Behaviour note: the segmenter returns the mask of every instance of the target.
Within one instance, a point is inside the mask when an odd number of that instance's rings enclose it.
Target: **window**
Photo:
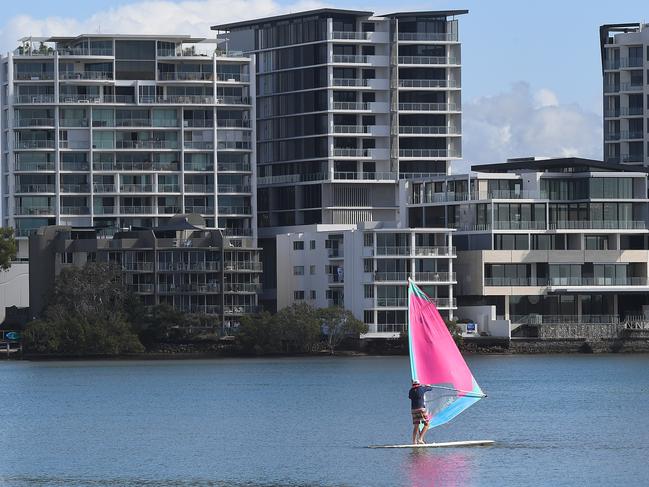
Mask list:
[[[373,263],[372,259],[364,259],[364,272],[369,273],[373,272]]]
[[[314,240],[310,240],[310,249],[312,250],[316,249],[316,241]]]
[[[73,253],[69,252],[66,252],[61,254],[61,263],[66,264],[72,264],[73,262]]]
[[[315,275],[316,273],[316,266],[314,265],[310,265],[309,267],[310,275]]]
[[[294,291],[294,300],[304,300],[304,291],[300,290],[301,291]]]
[[[373,238],[373,233],[365,233],[364,236],[364,246],[367,247],[372,247],[374,239]]]
[[[294,266],[293,269],[293,274],[296,275],[304,275],[304,266]]]
[[[310,290],[310,299],[312,300],[316,300],[316,290]]]
[[[88,252],[87,257],[87,262],[96,262],[96,252]]]
[[[293,244],[293,249],[296,250],[304,250],[304,242],[302,241],[294,241]]]
[[[364,310],[364,323],[367,324],[373,324],[374,322],[374,311],[372,310]]]
[[[367,299],[373,298],[374,296],[374,289],[373,285],[364,285],[364,297]]]

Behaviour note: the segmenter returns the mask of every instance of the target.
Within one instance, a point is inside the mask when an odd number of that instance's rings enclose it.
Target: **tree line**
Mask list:
[[[220,322],[211,315],[181,313],[168,305],[144,306],[138,297],[128,292],[120,269],[107,263],[88,263],[82,268],[66,268],[57,277],[42,316],[27,324],[23,333],[24,348],[27,353],[64,356],[117,355],[140,353],[154,349],[161,343],[180,343],[193,340],[207,329],[220,328]],[[307,304],[295,304],[272,315],[267,312],[244,316],[234,336],[234,352],[258,355],[310,352],[316,348],[327,348],[332,354],[345,338],[358,338],[359,334],[367,331],[367,325],[356,319],[350,311],[340,308],[315,309]]]

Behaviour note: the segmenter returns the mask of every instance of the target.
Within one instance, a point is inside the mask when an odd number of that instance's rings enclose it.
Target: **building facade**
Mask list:
[[[457,16],[468,11],[405,12],[379,16],[371,12],[333,9],[320,9],[292,14],[214,26],[228,47],[254,54],[256,58],[257,115],[258,211],[259,228],[269,228],[272,234],[284,231],[277,228],[311,224],[354,224],[367,221],[396,221],[398,180],[448,173],[450,162],[461,157],[461,58]]]
[[[470,307],[491,306],[496,308],[490,320],[509,320],[513,329],[522,324],[563,323],[609,323],[649,313],[649,209],[647,195],[647,173],[634,168],[577,158],[542,160],[524,159],[501,164],[475,166],[470,174],[449,176],[424,182],[404,181],[402,207],[410,226],[455,228],[454,243],[457,248],[458,314],[459,318],[473,318]]]
[[[600,26],[600,36],[603,82],[604,144],[604,160],[608,162],[630,164],[649,165],[649,137],[648,133],[649,107],[649,24],[631,23],[606,25]]]
[[[256,312],[261,270],[259,251],[252,238],[225,235],[223,231],[205,228],[205,220],[197,215],[176,215],[158,227],[117,232],[113,238],[102,238],[96,229],[65,226],[42,227],[29,236],[30,258],[30,302],[32,316],[38,316],[45,306],[57,275],[63,270],[72,266],[81,267],[90,262],[110,263],[120,268],[128,291],[140,297],[145,306],[167,304],[181,312],[205,314],[214,318],[214,325],[226,334],[235,330],[242,315]]]
[[[456,256],[453,240],[453,231],[448,229],[400,228],[393,224],[375,222],[355,225],[318,225],[306,226],[297,231],[277,236],[277,267],[281,281],[277,291],[277,307],[281,308],[296,303],[305,302],[319,308],[334,306],[343,306],[369,326],[369,331],[361,338],[395,338],[407,330],[407,302],[408,278],[414,279],[436,304],[443,317],[452,319],[456,308],[454,263]]]
[[[176,213],[196,213],[203,216],[209,228],[219,228],[233,236],[255,236],[256,220],[255,180],[254,81],[252,60],[231,52],[227,57],[214,41],[183,36],[137,36],[92,34],[73,37],[23,38],[18,48],[2,59],[2,224],[14,227],[19,238],[45,225],[94,226],[108,234],[131,226],[158,227]],[[21,239],[21,254],[25,255],[27,239]]]

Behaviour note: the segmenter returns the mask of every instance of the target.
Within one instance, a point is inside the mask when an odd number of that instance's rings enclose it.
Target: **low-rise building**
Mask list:
[[[647,184],[647,174],[642,168],[577,158],[543,160],[527,159],[511,160],[507,163],[475,166],[469,174],[402,182],[401,211],[411,227],[446,227],[458,229],[453,239],[457,249],[458,317],[479,319],[482,331],[509,319],[512,330],[522,324],[593,323],[613,323],[649,313],[649,242]]]
[[[67,226],[53,226],[43,227],[30,236],[30,303],[33,316],[42,312],[57,275],[65,268],[71,266],[81,267],[88,262],[106,262],[120,266],[128,290],[140,297],[145,305],[168,304],[178,311],[204,314],[214,317],[214,324],[226,333],[238,326],[241,315],[257,312],[257,295],[260,289],[261,264],[254,238],[229,236],[217,229],[205,229],[205,219],[197,215],[175,215],[162,226],[151,228],[139,228],[117,232],[113,238],[102,238],[94,228],[75,228]]]
[[[456,303],[453,287],[457,279],[454,271],[455,249],[453,242],[453,230],[445,228],[401,228],[389,223],[370,222],[356,225],[315,225],[296,228],[294,232],[278,235],[276,240],[277,270],[277,309],[299,302],[306,302],[316,307],[343,306],[369,326],[369,331],[362,338],[396,338],[407,329],[407,282],[410,277],[434,300],[443,317],[453,319]]]

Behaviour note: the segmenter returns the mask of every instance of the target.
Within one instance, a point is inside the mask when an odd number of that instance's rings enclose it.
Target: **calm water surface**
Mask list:
[[[370,450],[365,445],[407,443],[411,430],[408,401],[409,369],[406,357],[314,358],[192,361],[0,363],[0,423],[0,485],[25,486],[306,486],[549,485],[649,485],[649,355],[566,356],[472,356],[467,359],[478,381],[489,396],[449,424],[429,433],[428,441],[494,439],[498,445],[484,448],[410,450]]]

